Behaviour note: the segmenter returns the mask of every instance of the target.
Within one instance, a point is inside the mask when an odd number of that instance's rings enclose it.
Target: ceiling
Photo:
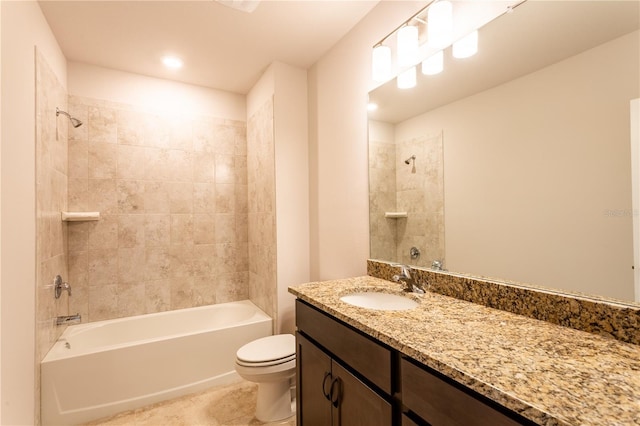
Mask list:
[[[640,27],[640,2],[636,0],[628,1],[541,1],[529,0],[510,13],[501,16],[479,30],[479,53],[470,58],[460,60],[451,57],[449,47],[445,53],[444,72],[435,76],[425,76],[418,70],[417,86],[407,90],[397,89],[395,79],[369,93],[369,100],[379,105],[379,109],[368,114],[371,119],[392,123],[398,123],[418,115],[538,70],[564,59],[636,30]]]
[[[277,61],[305,69],[311,66],[365,16],[380,0],[262,0],[254,12],[248,13],[231,8],[212,0],[134,1],[56,1],[40,0],[40,6],[64,54],[68,61],[85,63],[154,77],[174,80],[244,94],[248,92],[270,63]],[[161,58],[169,53],[183,59],[184,65],[180,70],[168,70],[161,64]]]

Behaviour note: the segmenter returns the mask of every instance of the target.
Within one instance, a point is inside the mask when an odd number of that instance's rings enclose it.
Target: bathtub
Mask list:
[[[43,425],[71,425],[90,421],[150,404],[240,380],[234,369],[236,350],[247,342],[272,334],[272,319],[248,300],[69,326],[41,362],[41,413]]]

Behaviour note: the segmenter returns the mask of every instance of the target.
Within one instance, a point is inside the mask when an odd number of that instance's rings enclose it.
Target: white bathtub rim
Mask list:
[[[208,332],[213,330],[225,328],[234,328],[273,319],[249,300],[243,300],[211,305],[152,313],[114,319],[104,320],[82,324],[70,325],[57,340],[42,360],[41,364],[107,351],[120,349],[132,346],[183,337],[186,337]],[[189,332],[185,332],[163,335],[162,336],[103,346],[93,348],[77,349],[64,347],[68,342],[68,338],[76,334],[105,326],[110,324],[129,321],[144,317],[148,318],[158,316],[169,315],[173,313],[190,310],[206,310],[216,306],[225,305],[235,305],[233,304],[246,305],[250,305],[255,311],[254,315],[249,319],[239,323],[233,323],[230,327],[210,328],[205,328]]]

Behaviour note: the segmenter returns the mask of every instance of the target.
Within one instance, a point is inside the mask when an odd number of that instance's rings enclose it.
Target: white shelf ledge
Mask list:
[[[61,212],[61,217],[62,221],[96,221],[100,219],[100,212]]]
[[[401,218],[406,218],[408,217],[408,213],[406,212],[385,212],[385,218],[390,218],[394,219]]]

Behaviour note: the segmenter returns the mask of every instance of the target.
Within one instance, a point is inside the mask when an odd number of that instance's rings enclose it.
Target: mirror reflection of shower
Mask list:
[[[416,157],[417,156],[413,155],[412,156],[405,160],[404,163],[408,165],[411,164],[412,164],[412,168],[411,173],[416,173],[415,161]]]
[[[76,128],[80,127],[83,123],[78,119],[73,117],[68,113],[65,111],[61,110],[58,108],[56,108],[56,116],[58,116],[62,114],[68,117],[73,127]]]

